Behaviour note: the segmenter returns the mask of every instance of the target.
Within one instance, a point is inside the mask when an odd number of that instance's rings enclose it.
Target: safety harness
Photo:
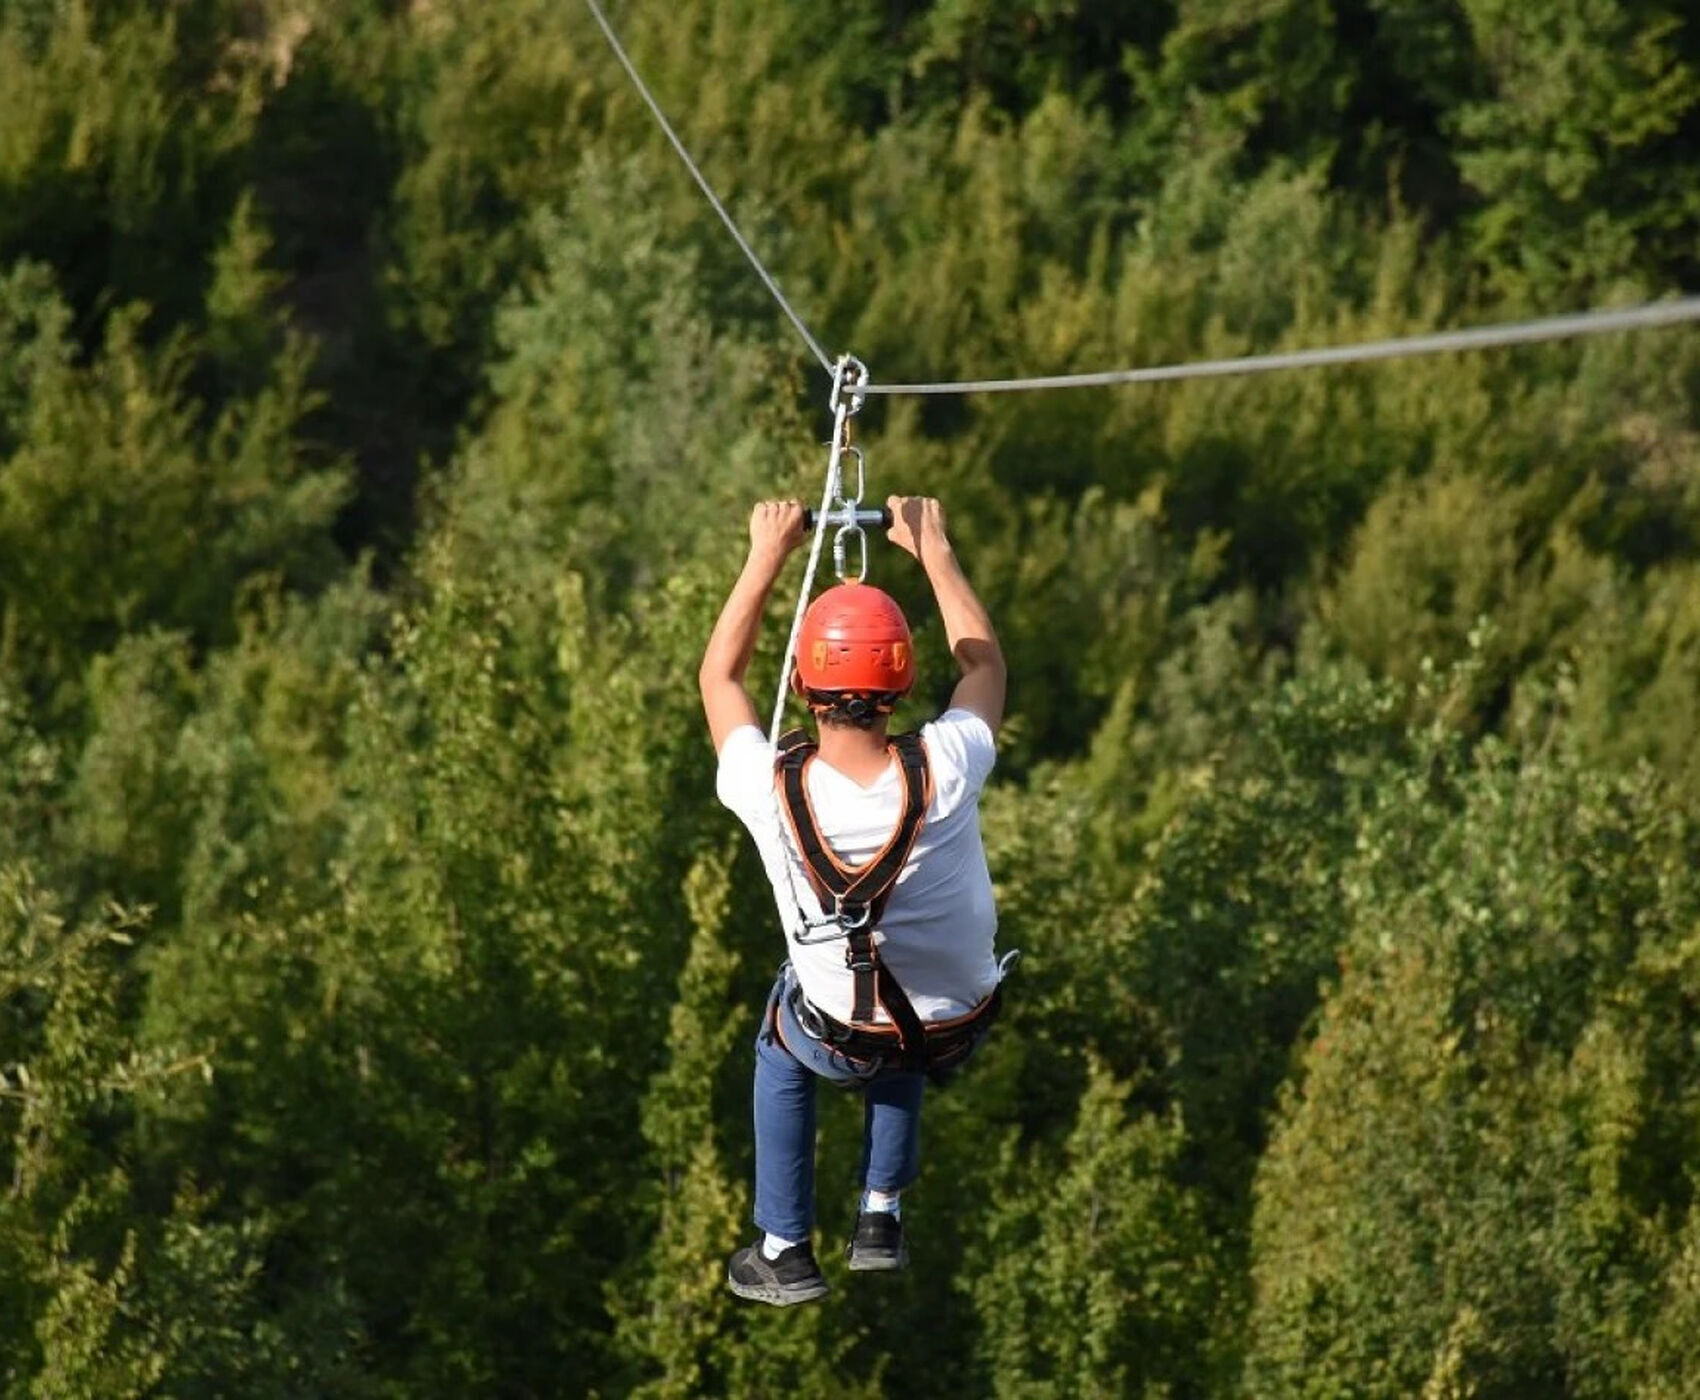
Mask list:
[[[920,832],[933,792],[925,744],[916,732],[894,736],[888,745],[898,760],[904,783],[903,811],[885,846],[864,864],[850,867],[839,859],[822,835],[808,795],[806,773],[819,748],[803,729],[781,735],[777,748],[776,789],[810,883],[825,912],[837,923],[846,941],[845,961],[853,977],[851,1021],[840,1023],[811,1005],[796,990],[794,1008],[803,1027],[857,1059],[896,1059],[904,1068],[940,1072],[963,1060],[998,1012],[1002,994],[996,989],[966,1016],[924,1025],[891,969],[880,959],[873,934]],[[874,1023],[876,1005],[884,1008],[891,1025]]]

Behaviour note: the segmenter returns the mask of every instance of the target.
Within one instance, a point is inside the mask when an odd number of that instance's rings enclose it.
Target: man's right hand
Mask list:
[[[888,531],[888,539],[925,565],[925,552],[939,546],[948,547],[944,509],[936,498],[891,495],[886,503],[893,519]]]
[[[750,549],[752,555],[762,554],[782,561],[805,539],[803,506],[795,501],[768,500],[760,502],[753,508],[749,523]]]

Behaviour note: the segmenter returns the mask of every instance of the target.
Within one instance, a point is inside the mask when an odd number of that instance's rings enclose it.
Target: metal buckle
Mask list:
[[[870,921],[872,912],[871,905],[867,903],[855,903],[847,904],[839,900],[836,905],[835,914],[836,921],[847,932],[859,930],[865,927]]]
[[[818,1041],[828,1041],[828,1029],[821,1015],[803,994],[800,987],[794,988],[791,1000],[791,1011],[799,1026],[809,1038]]]

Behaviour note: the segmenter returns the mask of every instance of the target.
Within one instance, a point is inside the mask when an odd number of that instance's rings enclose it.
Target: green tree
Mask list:
[[[1700,117],[1700,78],[1683,43],[1684,16],[1656,0],[1565,0],[1539,15],[1504,0],[1472,0],[1464,6],[1492,95],[1455,109],[1459,169],[1485,200],[1471,221],[1476,245],[1487,265],[1514,286],[1525,286],[1537,296],[1577,288],[1603,288],[1624,276],[1668,275],[1691,257],[1689,234],[1700,205],[1689,182],[1671,179],[1671,168],[1687,164],[1686,146]]]
[[[55,342],[55,316],[40,317],[26,406],[12,422],[16,445],[0,467],[0,650],[41,692],[78,685],[85,660],[148,625],[184,629],[203,643],[229,637],[231,597],[240,581],[264,568],[303,586],[323,585],[337,570],[327,531],[344,494],[344,474],[307,450],[296,435],[310,404],[304,347],[292,342],[280,353],[265,387],[208,417],[189,385],[195,355],[180,337],[153,351],[142,344],[143,311],[132,308],[112,317],[101,353],[89,366],[72,365]]]
[[[981,1334],[981,1364],[991,1395],[1007,1397],[1167,1395],[1199,1388],[1211,1374],[1207,1343],[1220,1297],[1209,1238],[1195,1195],[1175,1182],[1185,1136],[1179,1122],[1129,1111],[1129,1085],[1119,1084],[1100,1064],[1094,1064],[1060,1160],[1021,1158],[1011,1138],[1003,1149],[997,1203],[984,1212],[984,1242],[970,1252],[963,1284],[974,1296]]]
[[[1249,1391],[1260,1394],[1520,1393],[1557,1387],[1578,1395],[1618,1394],[1674,1376],[1667,1356],[1645,1363],[1643,1340],[1687,1204],[1684,1160],[1696,1130],[1691,1099],[1678,1087],[1692,1070],[1690,940],[1696,901],[1692,832],[1649,769],[1615,776],[1587,771],[1561,731],[1520,757],[1490,741],[1471,759],[1444,742],[1386,794],[1341,885],[1352,932],[1341,948],[1344,975],[1305,1054],[1303,1077],[1284,1099],[1283,1121],[1258,1177]]]

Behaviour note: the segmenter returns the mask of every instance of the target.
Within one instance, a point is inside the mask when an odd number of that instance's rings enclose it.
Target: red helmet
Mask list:
[[[904,693],[913,685],[915,671],[910,629],[896,601],[874,585],[852,582],[834,586],[817,597],[805,612],[800,633],[796,662],[799,682],[806,691]]]

